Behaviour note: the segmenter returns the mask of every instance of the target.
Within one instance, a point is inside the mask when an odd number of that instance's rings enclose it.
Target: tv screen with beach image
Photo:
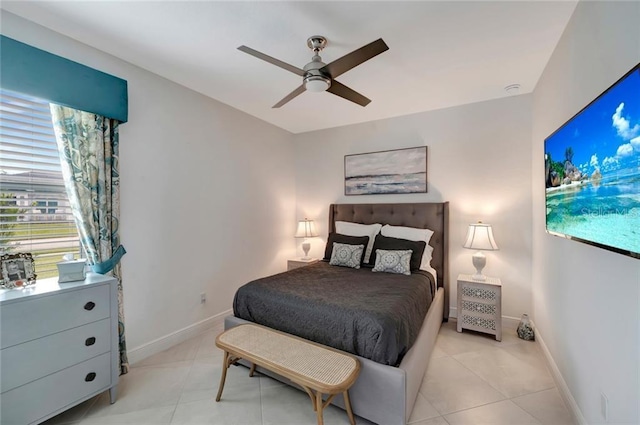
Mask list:
[[[640,259],[640,63],[612,86],[545,140],[546,229],[549,233],[574,239],[625,254]]]

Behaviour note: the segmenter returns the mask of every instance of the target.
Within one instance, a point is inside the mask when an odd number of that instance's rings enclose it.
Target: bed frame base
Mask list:
[[[413,346],[404,357],[399,367],[393,367],[380,364],[368,359],[357,356],[361,363],[361,371],[358,379],[349,391],[353,412],[357,415],[375,423],[387,425],[406,425],[409,419],[415,403],[443,318],[445,291],[440,287],[428,311],[416,341]],[[244,323],[252,323],[233,316],[227,316],[225,320],[225,330]],[[290,381],[267,370],[257,367],[258,372],[295,387],[300,388]],[[333,404],[345,410],[343,397],[339,395],[332,400]],[[250,367],[248,363],[241,361],[245,366]]]

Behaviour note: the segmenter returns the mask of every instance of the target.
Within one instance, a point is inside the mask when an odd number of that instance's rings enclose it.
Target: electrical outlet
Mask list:
[[[206,293],[201,293],[200,296],[200,302],[201,304],[205,304],[206,302]]]
[[[609,422],[609,404],[608,399],[604,393],[601,393],[601,412],[603,419],[604,417],[605,422]]]

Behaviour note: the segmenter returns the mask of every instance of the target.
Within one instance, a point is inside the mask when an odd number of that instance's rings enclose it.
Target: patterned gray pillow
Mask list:
[[[374,272],[384,272],[408,275],[411,275],[410,263],[412,252],[412,250],[385,250],[377,249],[376,252],[375,267],[371,270]]]
[[[329,264],[331,265],[347,267],[358,269],[360,268],[362,258],[364,251],[364,245],[351,245],[334,242],[331,257]]]

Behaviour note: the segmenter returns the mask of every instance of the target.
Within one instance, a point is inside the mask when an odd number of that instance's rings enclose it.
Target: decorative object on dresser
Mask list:
[[[56,278],[42,280],[34,287],[20,291],[12,290],[0,290],[0,345],[1,367],[0,424],[38,424],[104,391],[109,390],[111,403],[115,402],[119,372],[117,279],[90,273],[84,281],[59,284]]]
[[[502,337],[501,304],[501,282],[499,278],[486,277],[484,281],[477,281],[472,275],[460,274],[458,277],[457,290],[457,331],[461,333],[463,329],[473,330],[494,335],[497,341],[501,341]]]
[[[16,254],[5,254],[0,257],[2,275],[2,279],[0,282],[0,288],[6,289],[19,288],[37,283],[36,282],[35,264],[31,253],[18,253]]]
[[[310,243],[307,238],[317,237],[318,235],[315,229],[314,221],[306,218],[303,220],[299,220],[297,230],[295,236],[297,238],[304,238],[302,245],[304,255],[301,259],[305,260],[309,260],[311,258],[307,255],[310,249]]]
[[[535,337],[534,331],[530,320],[528,314],[523,314],[520,322],[517,328],[517,334],[519,338],[529,341],[534,341]]]
[[[317,258],[313,258],[305,259],[295,258],[297,259],[289,259],[287,262],[287,270],[289,271],[297,268],[306,266],[312,264],[313,264],[319,261]]]
[[[477,252],[472,257],[473,264],[476,269],[476,273],[473,275],[473,279],[477,281],[482,281],[486,280],[486,276],[481,273],[486,264],[486,257],[482,252],[482,250],[497,250],[499,249],[496,243],[492,232],[492,228],[490,224],[485,224],[480,221],[475,224],[470,224],[468,230],[465,242],[463,246],[465,248],[477,250]]]
[[[345,195],[388,194],[427,193],[427,146],[359,154],[346,155],[344,160],[345,178]]]
[[[75,260],[73,254],[64,254],[62,262],[58,262],[57,265],[59,276],[58,282],[61,283],[85,280],[86,276],[86,259]]]

